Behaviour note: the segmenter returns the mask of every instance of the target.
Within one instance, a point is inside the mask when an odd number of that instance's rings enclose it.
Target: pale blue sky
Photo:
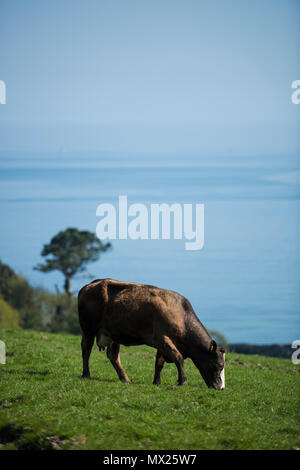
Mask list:
[[[296,0],[153,0],[149,1],[115,0],[0,0],[0,78],[6,82],[8,104],[0,106],[0,151],[34,152],[79,151],[144,155],[267,155],[299,154],[300,105],[293,105],[290,98],[292,81],[300,78],[299,48],[300,42],[300,2]]]

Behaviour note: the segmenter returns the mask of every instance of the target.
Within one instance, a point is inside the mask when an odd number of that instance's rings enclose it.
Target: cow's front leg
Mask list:
[[[164,365],[165,361],[164,357],[163,356],[159,350],[157,350],[155,365],[155,373],[154,377],[153,384],[158,385],[162,384],[161,383],[160,377],[161,371]]]
[[[89,359],[94,342],[94,335],[86,333],[83,333],[82,338],[81,344],[82,352],[83,368],[82,377],[86,378],[90,378],[89,363]]]
[[[107,356],[115,369],[118,375],[120,380],[127,383],[131,383],[126,373],[121,364],[119,350],[120,352],[120,345],[116,343],[112,343],[111,346],[107,347]]]

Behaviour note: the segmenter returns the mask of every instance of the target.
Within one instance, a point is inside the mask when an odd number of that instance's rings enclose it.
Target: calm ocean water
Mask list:
[[[106,277],[152,284],[178,291],[189,299],[202,322],[209,328],[221,331],[230,342],[269,343],[289,343],[300,338],[300,250],[299,246],[300,224],[300,170],[295,162],[276,159],[265,161],[247,159],[205,160],[158,160],[147,165],[133,159],[108,159],[55,156],[40,158],[14,158],[2,155],[0,159],[0,211],[1,215],[0,258],[18,272],[24,274],[32,284],[42,286],[53,291],[55,284],[62,286],[63,280],[59,273],[44,274],[32,270],[33,266],[42,261],[40,254],[43,244],[59,231],[71,226],[95,232],[97,223],[96,208],[102,201],[117,204],[119,195],[127,195],[129,204],[140,201],[150,209],[150,203],[203,203],[205,207],[205,244],[201,251],[185,251],[184,240],[113,240],[113,250],[102,255],[100,261],[89,266],[91,278]],[[90,279],[81,277],[71,283],[75,292]]]

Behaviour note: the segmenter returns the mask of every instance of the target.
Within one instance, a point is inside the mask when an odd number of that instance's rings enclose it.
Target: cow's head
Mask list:
[[[208,351],[201,355],[198,367],[203,378],[208,387],[215,388],[213,389],[221,390],[225,388],[225,374],[224,370],[225,362],[225,351],[222,347],[218,347],[215,341],[212,340]]]

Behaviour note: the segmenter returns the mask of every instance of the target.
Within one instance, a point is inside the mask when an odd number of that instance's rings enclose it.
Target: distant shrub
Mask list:
[[[77,312],[77,300],[76,296],[70,294],[62,293],[58,293],[56,294],[52,294],[49,300],[48,308],[50,313],[49,320],[47,324],[47,329],[53,333],[60,332],[66,332],[74,334],[79,334],[81,331],[79,324]]]
[[[216,342],[217,342],[218,346],[219,346],[223,347],[227,352],[228,348],[228,343],[224,335],[219,332],[216,330],[209,330],[209,333]]]
[[[19,312],[13,308],[1,297],[0,298],[0,328],[10,328],[14,329],[19,328]]]
[[[43,316],[36,301],[35,294],[35,290],[24,277],[18,275],[7,265],[1,262],[0,263],[0,294],[5,301],[11,307],[19,312],[19,325],[23,328],[37,329],[38,330],[43,328]]]
[[[73,294],[59,293],[52,293],[44,289],[31,286],[27,280],[22,276],[17,274],[7,265],[0,261],[0,295],[2,299],[2,322],[8,329],[8,323],[12,324],[16,324],[23,329],[46,330],[52,332],[65,332],[75,334],[80,334],[81,330],[79,324],[77,312],[77,298]],[[13,318],[18,319],[18,321],[11,322]]]
[[[12,269],[7,265],[3,263],[0,260],[0,294],[3,298],[5,300],[9,303],[9,300],[12,296],[11,286],[10,283],[13,277],[17,276],[16,275]]]

